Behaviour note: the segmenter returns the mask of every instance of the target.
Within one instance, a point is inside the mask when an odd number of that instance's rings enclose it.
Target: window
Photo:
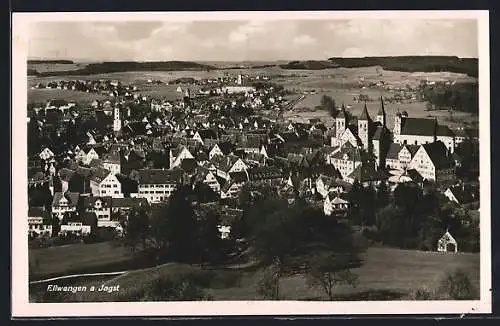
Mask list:
[[[117,188],[117,185],[115,184],[113,184],[113,188]]]
[[[114,191],[114,194],[118,194],[120,192],[118,191]]]

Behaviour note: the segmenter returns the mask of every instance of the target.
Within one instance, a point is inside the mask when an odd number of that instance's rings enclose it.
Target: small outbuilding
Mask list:
[[[437,249],[438,252],[458,252],[458,246],[456,241],[453,237],[449,232],[450,231],[446,231],[446,233],[438,240]]]

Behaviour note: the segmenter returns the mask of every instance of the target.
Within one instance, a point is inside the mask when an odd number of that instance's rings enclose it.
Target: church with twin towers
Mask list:
[[[372,162],[377,168],[386,167],[385,160],[388,152],[392,144],[407,145],[413,145],[418,146],[439,141],[443,142],[448,152],[453,153],[455,146],[455,138],[453,133],[447,126],[439,125],[436,118],[410,118],[406,111],[396,113],[394,117],[394,123],[392,129],[388,128],[386,110],[382,96],[380,101],[377,113],[373,119],[369,114],[367,104],[365,103],[361,114],[357,117],[351,115],[346,109],[343,104],[335,119],[334,134],[331,138],[331,146],[341,149],[347,147],[359,150],[366,154],[367,163]]]

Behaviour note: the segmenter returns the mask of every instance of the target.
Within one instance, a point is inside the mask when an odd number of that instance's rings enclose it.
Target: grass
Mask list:
[[[77,244],[37,249],[29,249],[29,256],[30,264],[36,267],[34,272],[30,273],[30,279],[37,279],[48,278],[62,275],[82,273],[109,272],[120,271],[120,267],[126,269],[126,263],[131,262],[133,257],[129,248],[122,246],[117,242],[101,242],[103,243],[85,244]]]
[[[479,288],[479,255],[467,253],[447,253],[425,252],[387,248],[369,248],[364,255],[364,265],[352,271],[359,276],[359,284],[354,288],[339,286],[336,290],[336,300],[390,300],[405,299],[411,291],[424,287],[429,289],[436,288],[446,271],[451,271],[460,268],[469,274],[475,289]],[[200,273],[211,280],[205,289],[214,300],[260,300],[256,290],[256,286],[263,272],[262,270],[252,271],[239,271],[231,272],[224,270],[219,270],[212,274],[206,270],[202,271],[198,267],[171,263],[151,268],[129,272],[109,280],[104,283],[109,286],[120,285],[120,293],[92,293],[66,294],[63,302],[74,301],[133,301],[140,297],[142,291],[157,278],[189,272],[194,273]],[[327,300],[326,295],[319,289],[310,287],[305,276],[301,275],[283,277],[280,282],[282,300]],[[85,284],[92,284],[91,280]],[[101,285],[94,282],[93,285]]]
[[[89,103],[95,100],[103,100],[108,99],[111,97],[102,94],[96,93],[89,93],[77,91],[60,89],[33,89],[29,88],[28,91],[28,103],[39,102],[43,103],[48,100],[55,99],[62,99],[68,101],[72,101],[78,103]]]

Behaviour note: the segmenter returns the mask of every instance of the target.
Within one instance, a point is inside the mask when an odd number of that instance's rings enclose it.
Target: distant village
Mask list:
[[[243,188],[257,189],[262,185],[270,186],[291,203],[299,197],[322,208],[327,218],[345,218],[350,203],[347,194],[354,183],[376,186],[384,182],[392,191],[401,183],[410,183],[422,188],[434,187],[451,201],[461,206],[479,201],[478,181],[462,177],[457,171],[467,158],[457,148],[466,143],[478,148],[479,140],[478,129],[452,129],[433,118],[416,118],[404,110],[388,117],[384,98],[366,103],[360,116],[352,116],[345,103],[336,108],[338,113],[329,125],[315,118],[304,124],[265,116],[262,111],[284,111],[290,106],[283,88],[273,84],[268,76],[252,77],[237,75],[196,81],[201,87],[196,93],[179,81],[176,91],[177,99],[161,99],[141,95],[140,88],[111,81],[66,81],[37,84],[35,88],[55,88],[109,95],[110,100],[94,102],[83,108],[81,104],[55,100],[30,108],[28,112],[28,136],[30,154],[28,163],[29,206],[27,231],[31,237],[53,234],[54,218],[60,223],[59,234],[89,235],[95,227],[113,229],[119,236],[123,231],[122,219],[130,209],[144,205],[153,207],[166,202],[178,186],[204,184],[217,196],[210,204],[218,207],[223,217],[219,228],[222,238],[231,237],[231,222],[242,213],[238,199]],[[479,171],[478,160],[469,172]],[[393,121],[393,128],[388,129],[389,118]]]

